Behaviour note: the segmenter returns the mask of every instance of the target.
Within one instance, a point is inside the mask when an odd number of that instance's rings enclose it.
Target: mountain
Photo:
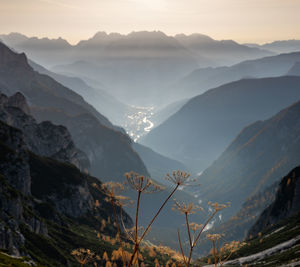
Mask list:
[[[148,173],[142,161],[135,151],[132,150],[130,138],[113,125],[90,105],[80,96],[48,76],[40,74],[34,71],[27,61],[25,54],[16,54],[4,45],[0,43],[0,91],[8,95],[14,94],[19,91],[25,95],[30,105],[33,116],[40,122],[45,120],[49,120],[57,124],[66,126],[69,131],[76,146],[87,155],[91,165],[90,173],[98,177],[111,177],[118,178],[122,177],[125,172],[133,170],[144,174]]]
[[[18,51],[24,51],[32,60],[49,68],[55,72],[58,72],[81,78],[86,81],[90,80],[94,80],[103,84],[109,94],[115,97],[125,103],[136,105],[153,105],[159,98],[159,88],[168,86],[175,80],[182,78],[194,69],[198,68],[198,64],[197,60],[191,51],[184,47],[173,37],[168,36],[159,31],[145,32],[133,32],[127,35],[98,33],[92,38],[88,40],[79,42],[77,45],[72,46],[64,43],[62,39],[51,40],[47,39],[29,38],[19,43],[11,36],[2,35],[0,37],[6,44],[11,46]]]
[[[201,199],[205,201],[212,199],[218,202],[231,202],[231,207],[225,210],[223,215],[225,219],[232,215],[241,208],[241,204],[250,196],[269,186],[292,169],[299,164],[300,156],[300,137],[299,133],[300,129],[300,102],[298,101],[269,119],[264,121],[258,121],[245,128],[233,141],[217,160],[208,168],[207,168],[199,178],[202,184],[201,193]]]
[[[276,193],[272,199],[270,205],[264,209],[259,216],[255,216],[257,220],[250,230],[245,245],[233,253],[228,264],[233,266],[243,264],[247,264],[247,266],[299,266],[299,245],[300,223],[299,216],[300,212],[299,197],[299,173],[300,168],[296,167],[285,176],[281,180]],[[253,224],[253,219],[249,219]]]
[[[50,71],[46,69],[40,65],[34,62],[29,60],[29,64],[33,69],[41,74],[44,74],[54,79],[66,87],[71,88],[75,92],[83,97],[84,99],[112,122],[117,125],[122,125],[125,119],[125,114],[127,114],[132,108],[125,104],[119,101],[107,93],[104,89],[90,87],[86,82],[79,78],[75,77],[71,77],[55,73]]]
[[[177,170],[188,171],[187,167],[183,164],[180,162],[166,157],[157,153],[151,149],[142,145],[137,143],[133,143],[133,148],[139,155],[145,164],[152,178],[159,182],[160,183],[168,186],[169,185],[168,181],[167,181],[163,179],[167,173],[171,173],[175,170]]]
[[[211,90],[190,100],[176,113],[140,140],[141,143],[149,147],[159,153],[182,162],[187,166],[198,172],[209,166],[226,148],[236,135],[240,132],[242,128],[257,120],[266,119],[285,107],[291,104],[296,100],[300,98],[300,77],[277,77],[279,78],[247,79],[227,84]]]
[[[29,37],[19,33],[13,33],[6,35],[4,34],[0,35],[0,40],[2,40],[6,45],[10,46],[19,51],[25,51],[29,58],[35,61],[43,63],[48,66],[57,62],[65,62],[65,58],[68,53],[72,47],[67,41],[61,38],[56,39]],[[47,51],[47,54],[44,52]]]
[[[53,125],[49,122],[36,123],[33,117],[27,113],[26,102],[19,92],[11,97],[1,95],[0,111],[1,115],[0,126],[0,211],[0,247],[2,251],[17,256],[27,256],[27,261],[31,260],[44,266],[74,266],[76,260],[69,254],[72,250],[84,246],[88,247],[101,255],[107,250],[110,254],[113,248],[109,242],[103,241],[100,247],[96,234],[102,219],[108,220],[111,216],[111,205],[104,200],[106,196],[103,192],[96,190],[93,185],[95,183],[101,186],[101,181],[82,172],[72,164],[74,156],[70,151],[77,151],[65,127]],[[108,226],[103,234],[114,236],[116,231]],[[133,223],[129,216],[124,212],[125,223],[129,226]],[[43,131],[44,123],[47,124],[48,135]],[[53,153],[50,149],[56,149],[58,153]],[[61,157],[64,152],[64,158]]]
[[[184,99],[182,100],[176,101],[161,108],[156,111],[151,118],[151,120],[154,124],[156,126],[160,125],[160,124],[166,120],[182,108],[182,106],[187,103],[189,99]]]
[[[275,56],[266,57],[254,60],[248,60],[229,67],[205,68],[201,68],[194,71],[178,82],[174,82],[169,88],[164,91],[165,95],[161,97],[168,99],[168,103],[170,103],[181,99],[198,95],[212,88],[234,81],[242,79],[256,78],[273,77],[286,75],[295,63],[300,61],[300,52],[295,53],[282,54]]]
[[[261,232],[265,231],[274,225],[279,223],[280,221],[299,213],[300,211],[300,175],[300,168],[299,166],[295,168],[284,177],[283,178],[280,183],[278,189],[275,199],[269,207],[264,210],[256,222],[251,228],[249,232],[249,236],[257,236]]]
[[[296,62],[291,68],[288,72],[287,75],[294,76],[300,76],[300,62]]]
[[[24,139],[29,149],[36,154],[43,156],[55,158],[56,160],[68,162],[73,164],[81,170],[88,172],[90,165],[88,158],[84,153],[76,148],[67,129],[62,126],[56,126],[49,122],[45,121],[38,124],[32,116],[30,116],[30,110],[24,97],[21,93],[17,93],[13,96],[9,97],[0,93],[0,119],[9,125],[23,130]]]
[[[254,59],[267,56],[274,54],[266,49],[262,49],[239,44],[232,40],[223,40],[219,41],[215,40],[208,36],[200,34],[193,34],[189,35],[181,34],[174,36],[181,44],[189,49],[195,53],[199,56],[199,64],[203,66],[217,66],[230,65],[235,64],[242,61],[250,59]],[[206,58],[208,62],[202,63],[203,58]]]
[[[161,32],[156,31],[152,32],[133,32],[127,35],[121,35],[116,38],[99,38],[97,34],[92,40],[86,41],[84,45],[82,43],[74,48],[78,53],[78,57],[73,59],[73,63],[57,66],[51,69],[56,72],[69,73],[82,78],[87,78],[102,82],[105,85],[110,88],[110,94],[124,102],[134,105],[154,105],[159,97],[159,89],[186,75],[191,71],[198,67],[197,61],[192,53],[178,42],[175,38],[168,36]],[[101,39],[105,39],[102,44]]]
[[[15,94],[17,91],[22,92],[28,101],[31,113],[38,123],[48,120],[56,124],[65,126],[70,133],[75,146],[86,154],[90,163],[89,173],[102,181],[112,181],[125,182],[124,173],[132,171],[148,176],[150,176],[148,171],[140,156],[132,147],[132,140],[117,127],[113,126],[109,121],[84,101],[82,97],[57,82],[48,76],[35,72],[28,63],[25,54],[16,54],[4,45],[0,44],[0,91],[9,95]],[[141,203],[143,214],[139,221],[144,225],[148,223],[152,218],[153,214],[160,206],[168,195],[173,189],[171,184],[165,190],[158,192],[155,196],[151,195],[144,196]],[[182,216],[171,211],[172,202],[170,203],[161,214],[159,219],[152,229],[156,231],[157,235],[152,238],[157,238],[160,232],[164,231],[166,239],[161,242],[170,241],[169,229],[175,229],[181,222]],[[192,196],[184,192],[178,192],[176,198],[181,199],[187,199],[191,201],[196,201]],[[126,211],[130,214],[135,215],[135,210],[131,207],[126,207]],[[131,190],[126,194],[134,199],[136,197],[135,192]],[[160,157],[156,154],[152,153],[152,157]],[[42,171],[44,167],[40,167],[37,171]],[[163,168],[161,162],[159,168]]]
[[[266,49],[275,53],[288,53],[293,52],[300,51],[300,40],[283,40],[281,41],[275,41],[270,43],[262,44],[264,45],[250,44],[244,44],[251,47],[261,48],[262,49]]]
[[[299,242],[300,226],[299,213],[296,215],[286,219],[266,230],[259,235],[247,240],[242,247],[235,251],[226,262],[225,265],[232,266],[237,266],[246,265],[250,267],[259,266],[270,266],[274,267],[287,266],[299,266]],[[207,265],[208,257],[212,263],[214,257],[210,256],[199,260],[199,265],[207,267],[212,267],[212,265]]]

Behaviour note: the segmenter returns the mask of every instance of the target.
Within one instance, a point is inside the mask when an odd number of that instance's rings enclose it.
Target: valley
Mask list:
[[[129,136],[136,142],[142,137],[152,130],[152,129],[155,125],[154,124],[151,120],[153,116],[155,111],[155,107],[139,107],[131,106],[130,108],[130,112],[126,114],[125,115],[124,122],[119,126],[122,126],[126,131]]]
[[[300,40],[278,40],[267,43],[245,43],[231,39],[220,39],[199,33],[173,33],[154,30],[140,30],[127,33],[96,31],[74,42],[62,37],[56,38],[26,35],[21,33],[0,33],[0,266],[74,267],[81,266],[122,267],[126,266],[157,267],[240,266],[292,266],[299,263],[300,161]],[[57,8],[69,8],[71,2],[54,6]],[[56,1],[40,1],[44,5],[51,5]],[[164,6],[156,5],[147,5],[150,9]],[[139,1],[130,1],[133,7]]]

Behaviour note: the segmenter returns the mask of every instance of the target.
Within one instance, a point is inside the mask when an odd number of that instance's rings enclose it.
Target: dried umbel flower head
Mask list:
[[[97,258],[97,257],[94,252],[90,251],[92,250],[81,248],[80,248],[73,250],[71,253],[71,255],[75,257],[77,261],[81,264],[87,264],[87,263],[92,261]]]
[[[134,190],[141,193],[154,193],[162,190],[163,188],[157,184],[155,183],[149,178],[134,172],[129,172],[124,174],[130,187]]]
[[[231,243],[227,243],[221,248],[221,252],[227,252],[225,251],[233,252],[237,251],[237,250],[246,244],[245,242],[233,241]]]
[[[212,241],[217,241],[221,239],[222,235],[220,234],[208,234],[207,233],[206,238]]]
[[[190,229],[194,232],[195,232],[203,228],[203,224],[198,224],[194,222],[193,222],[189,224]]]
[[[212,207],[215,211],[216,212],[223,210],[225,208],[229,207],[230,205],[230,203],[224,204],[220,204],[216,202],[215,203],[209,202],[208,201],[208,205]]]
[[[184,202],[180,203],[175,200],[174,199],[174,203],[175,203],[172,209],[172,210],[176,210],[176,209],[180,212],[187,215],[189,214],[193,214],[197,212],[198,211],[202,211],[203,209],[203,208],[199,206],[194,204],[195,203],[187,203],[187,204]]]
[[[101,188],[105,191],[108,196],[111,197],[115,198],[118,194],[120,191],[124,190],[124,185],[118,182],[114,182],[110,181],[111,182],[108,182],[101,184]]]
[[[120,192],[124,190],[124,184],[118,182],[114,182],[110,181],[111,182],[108,182],[101,184],[101,190],[103,190],[107,196],[104,200],[107,202],[113,202],[114,205],[123,206],[125,206],[132,203],[129,197],[124,196],[120,195]],[[96,184],[93,186],[100,190]]]
[[[165,179],[175,184],[176,185],[185,185],[188,180],[190,176],[190,173],[189,173],[182,171],[177,170],[172,172],[172,175],[168,174],[167,173]]]

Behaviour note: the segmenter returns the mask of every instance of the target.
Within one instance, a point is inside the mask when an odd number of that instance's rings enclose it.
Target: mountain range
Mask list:
[[[118,248],[114,240],[116,231],[112,222],[112,206],[106,202],[105,191],[97,189],[106,181],[124,182],[124,172],[133,171],[151,178],[164,189],[154,194],[144,194],[139,201],[141,206],[139,224],[146,226],[176,185],[164,181],[165,174],[177,169],[191,171],[197,186],[180,186],[175,195],[177,201],[190,204],[184,208],[198,209],[200,204],[204,211],[191,215],[190,221],[200,223],[213,212],[208,202],[232,203],[210,221],[203,234],[216,232],[226,234],[225,239],[242,241],[246,237],[247,244],[234,252],[230,264],[269,265],[296,261],[299,254],[299,170],[300,154],[300,52],[290,52],[297,51],[298,40],[280,41],[265,45],[239,44],[231,40],[218,41],[200,34],[168,36],[160,31],[144,32],[126,34],[98,32],[91,38],[72,45],[63,39],[30,38],[17,33],[0,36],[5,43],[0,42],[0,263],[13,264],[10,255],[25,256],[14,260],[25,260],[25,264],[41,266],[76,266],[75,260],[69,253],[77,247],[87,247],[102,255],[106,250],[110,257],[113,250]],[[169,200],[147,237],[146,244],[155,243],[177,248],[176,229],[186,222],[183,215],[172,212],[173,202]],[[125,120],[138,114],[140,120],[134,121],[140,129],[149,122],[151,131],[134,143],[121,126],[127,125]],[[134,206],[127,206],[123,209],[117,208],[117,219],[122,211],[126,227],[131,227],[135,212]],[[208,242],[201,242],[193,255],[198,256],[209,251]],[[137,192],[126,190],[123,194],[135,200]],[[145,265],[152,266],[155,258],[146,256]],[[170,259],[156,250],[160,260]],[[188,233],[182,233],[182,240],[188,243]],[[199,261],[206,264],[208,257]],[[282,50],[288,53],[278,55]]]
[[[168,88],[167,88],[162,92],[166,95],[161,99],[167,99],[168,103],[174,102],[188,97],[190,98],[203,93],[208,90],[229,82],[252,78],[277,77],[286,75],[295,64],[300,61],[300,52],[295,52],[293,53],[282,54],[278,55],[265,57],[253,60],[247,60],[231,66],[225,66],[213,68],[202,68],[195,70],[181,80],[175,82]]]
[[[271,51],[275,53],[284,53],[300,51],[300,40],[294,40],[284,40],[276,41],[268,43],[262,45],[254,44],[244,44],[250,47],[265,49],[269,51]]]
[[[20,92],[26,97],[32,114],[37,123],[43,123],[43,121],[50,121],[55,124],[62,125],[67,128],[76,147],[86,155],[89,162],[88,172],[99,179],[104,182],[108,181],[123,182],[125,181],[124,173],[134,171],[145,176],[149,176],[148,165],[157,182],[166,184],[163,179],[166,173],[177,164],[177,162],[162,156],[148,148],[136,145],[137,149],[140,148],[139,152],[141,156],[135,151],[133,141],[125,134],[123,129],[115,126],[91,106],[80,96],[68,88],[59,83],[49,76],[35,72],[28,63],[25,54],[17,54],[4,45],[0,43],[0,91],[8,95],[10,95]],[[158,209],[171,190],[173,185],[169,183],[164,190],[156,194],[155,198],[150,195],[146,195],[143,199],[141,204],[144,211],[143,216],[139,221],[143,224],[148,223],[156,208]],[[170,203],[153,228],[157,235],[151,237],[156,239],[163,227],[165,233],[169,232],[167,226],[174,227],[181,223],[181,216],[171,211],[172,202]],[[179,191],[176,197],[181,200],[185,199],[192,202],[197,200],[191,195],[183,191]],[[135,211],[130,206],[125,209],[130,215],[134,215]],[[133,191],[128,191],[126,194],[134,199],[136,197]],[[148,163],[147,168],[142,158]],[[177,167],[183,166],[179,162]]]
[[[258,47],[249,47],[238,43],[232,40],[222,40],[218,41],[206,35],[200,34],[194,34],[188,35],[182,34],[178,34],[174,36],[182,45],[195,53],[199,57],[198,61],[199,61],[200,66],[227,66],[235,64],[248,59],[253,59],[262,57],[274,54],[271,52],[266,49]],[[207,59],[207,63],[202,59]]]
[[[23,35],[15,33],[7,35],[0,35],[3,42],[21,52],[26,52],[30,59],[56,72],[81,78],[94,87],[99,83],[103,85],[106,92],[125,103],[136,105],[156,105],[161,103],[161,88],[167,88],[199,67],[216,66],[236,63],[243,59],[251,59],[269,55],[273,53],[256,48],[240,45],[233,41],[217,41],[201,35],[186,36],[182,35],[170,36],[158,31],[150,32],[143,31],[141,32],[133,32],[127,35],[115,34],[107,34],[103,32],[96,33],[92,38],[82,41],[75,45],[71,45],[62,39],[47,39],[29,38]]]
[[[207,167],[221,154],[240,131],[249,124],[262,119],[266,119],[285,107],[291,104],[296,100],[300,98],[300,78],[287,76],[285,77],[254,79],[246,79],[226,84],[193,98],[186,103],[182,108],[140,140],[141,143],[164,155],[180,161],[197,172],[202,171]]]

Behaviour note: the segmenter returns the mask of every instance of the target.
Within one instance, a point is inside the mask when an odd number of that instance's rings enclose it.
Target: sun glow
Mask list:
[[[161,9],[165,8],[166,4],[166,1],[164,0],[133,0],[134,2],[150,9],[160,10]]]

